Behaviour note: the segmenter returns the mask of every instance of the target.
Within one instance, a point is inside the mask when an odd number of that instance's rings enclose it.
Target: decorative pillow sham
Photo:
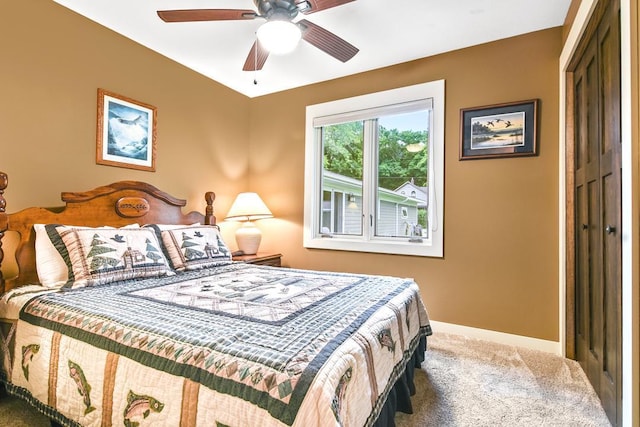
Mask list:
[[[34,224],[34,230],[36,234],[35,245],[36,268],[40,284],[43,286],[52,288],[59,287],[67,283],[69,276],[69,268],[60,251],[64,245],[56,229],[61,224]],[[139,224],[131,224],[123,227],[124,229],[135,228],[140,228]],[[103,228],[114,228],[112,227],[100,227]],[[76,227],[80,229],[85,227]],[[62,252],[66,252],[65,248]]]
[[[104,284],[122,280],[147,277],[153,277],[172,274],[171,269],[153,230],[142,228],[121,229],[99,228],[84,228],[64,226],[58,226],[56,229],[61,238],[68,255],[69,279],[64,287],[75,288]]]
[[[184,227],[167,229],[161,231],[162,240],[173,267],[176,271],[192,270],[229,264],[232,261],[230,252],[223,240],[217,226],[182,226]]]

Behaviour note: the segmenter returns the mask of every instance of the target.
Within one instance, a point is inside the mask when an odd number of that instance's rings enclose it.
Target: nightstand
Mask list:
[[[245,255],[233,256],[233,261],[237,261],[251,264],[271,266],[277,267],[281,267],[281,260],[282,254],[276,254],[260,253],[250,255]]]

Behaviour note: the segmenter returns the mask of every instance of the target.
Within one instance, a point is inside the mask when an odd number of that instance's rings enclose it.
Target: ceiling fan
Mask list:
[[[342,62],[348,61],[359,51],[356,47],[329,31],[305,19],[293,22],[299,13],[306,15],[338,6],[354,1],[355,0],[253,0],[257,8],[257,11],[246,9],[209,9],[173,10],[157,11],[158,16],[165,22],[185,22],[235,20],[251,20],[259,18],[265,19],[269,23],[287,23],[292,24],[299,29],[299,37],[319,49]],[[261,70],[271,52],[257,39],[250,50],[242,70],[247,71]],[[259,33],[266,24],[258,29]],[[262,38],[258,33],[258,39]]]

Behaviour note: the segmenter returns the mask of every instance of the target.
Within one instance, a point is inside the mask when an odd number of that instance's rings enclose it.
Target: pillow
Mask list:
[[[69,279],[64,287],[76,288],[104,284],[122,280],[147,277],[154,277],[172,274],[171,270],[153,230],[142,228],[87,228],[64,226],[57,226],[56,229],[68,254],[67,260],[69,272]]]
[[[34,228],[36,235],[35,246],[36,268],[40,284],[46,287],[58,287],[64,285],[68,280],[68,268],[64,259],[54,245],[52,239],[49,235],[45,224],[34,224]],[[54,235],[59,237],[53,228]]]
[[[158,240],[162,246],[163,253],[167,259],[170,261],[171,257],[167,250],[166,245],[163,244],[162,231],[195,226],[201,226],[201,223],[185,224],[159,224],[155,223],[153,224],[147,224],[143,225],[144,228],[148,228],[153,229],[156,234]]]
[[[56,229],[59,224],[34,224],[34,229],[36,234],[35,245],[36,269],[40,284],[46,287],[59,287],[65,284],[68,280],[69,272],[67,263],[61,254],[59,249],[64,246]],[[122,228],[139,228],[139,224],[131,224]],[[107,229],[113,227],[103,227]]]
[[[182,226],[184,227],[166,229],[161,231],[162,240],[170,260],[174,269],[178,271],[187,270],[195,270],[208,267],[230,264],[232,261],[230,252],[223,240],[217,226]]]

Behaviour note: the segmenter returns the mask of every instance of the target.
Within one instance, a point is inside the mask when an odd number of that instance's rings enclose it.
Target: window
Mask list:
[[[442,213],[443,209],[444,131],[444,80],[422,84],[325,103],[307,107],[306,130],[304,247],[315,248],[442,257],[443,251]]]

